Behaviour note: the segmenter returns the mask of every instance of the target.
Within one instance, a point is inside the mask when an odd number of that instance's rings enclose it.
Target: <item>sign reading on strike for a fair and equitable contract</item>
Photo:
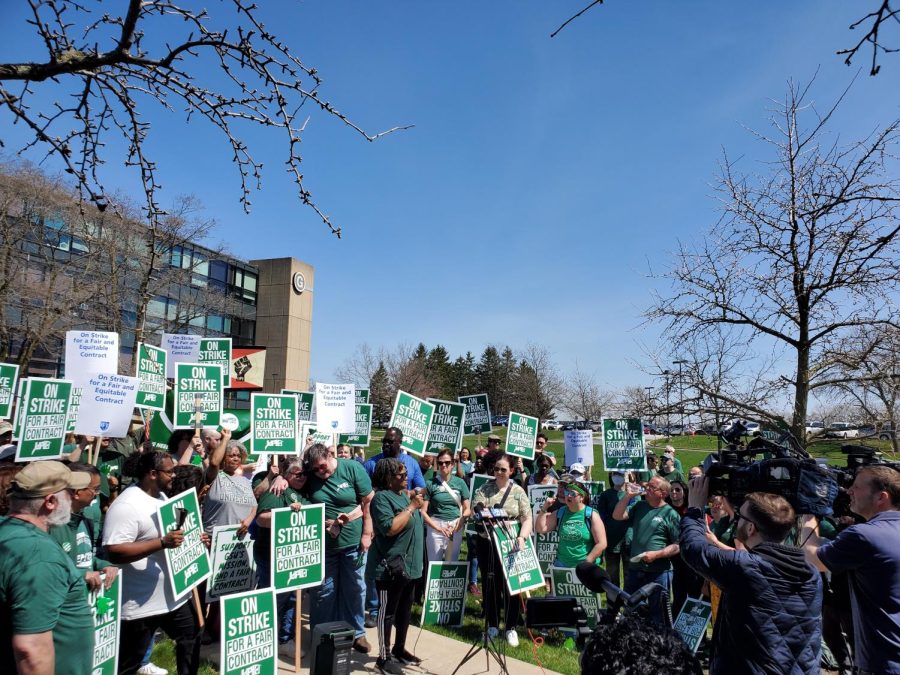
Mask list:
[[[535,450],[538,431],[538,418],[514,412],[509,412],[509,424],[506,442],[506,453],[515,456],[530,460],[534,459]]]
[[[295,396],[253,393],[251,397],[251,453],[270,452],[284,454],[298,454],[298,440],[297,401]]]
[[[390,426],[399,428],[403,433],[401,448],[412,454],[420,456],[425,454],[426,443],[432,422],[435,406],[428,402],[403,391],[398,391],[390,422]]]
[[[218,426],[221,420],[223,397],[221,366],[210,364],[188,363],[177,363],[174,393],[175,400],[174,421],[175,428],[192,428],[194,424],[195,410],[199,405],[200,425],[205,426]]]
[[[464,395],[458,397],[458,401],[466,406],[464,432],[465,435],[485,433],[490,433],[492,428],[491,423],[491,417],[489,403],[489,399],[487,394],[474,394],[472,395]]]
[[[629,470],[646,471],[647,467],[643,431],[643,424],[641,418],[602,418],[604,471],[625,471]]]
[[[355,415],[355,386],[351,384],[338,384],[316,383],[315,392],[315,418],[317,429],[324,432],[337,433],[354,433],[356,428]]]

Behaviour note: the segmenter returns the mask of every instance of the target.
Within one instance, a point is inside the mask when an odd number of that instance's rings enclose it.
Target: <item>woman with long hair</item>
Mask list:
[[[585,498],[589,493],[583,484],[573,481],[559,485],[563,506],[559,506],[554,498],[547,499],[536,517],[535,528],[537,532],[543,534],[554,531],[558,532],[559,541],[557,555],[554,566],[558,567],[573,568],[584,561],[601,565],[603,552],[606,548],[607,543],[604,525],[598,512],[585,504]]]

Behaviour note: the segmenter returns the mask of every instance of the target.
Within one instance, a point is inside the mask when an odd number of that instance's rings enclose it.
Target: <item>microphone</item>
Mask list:
[[[648,599],[651,595],[659,590],[664,590],[660,584],[652,582],[641,587],[640,589],[630,596],[626,603],[628,607],[633,607]]]
[[[577,565],[576,570],[576,575],[581,583],[594,593],[606,593],[614,603],[631,605],[633,597],[613,583],[607,571],[593,563],[587,562],[582,562]]]

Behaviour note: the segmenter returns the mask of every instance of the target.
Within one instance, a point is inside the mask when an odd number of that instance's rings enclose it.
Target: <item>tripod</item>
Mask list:
[[[489,613],[485,610],[484,614],[483,629],[481,637],[474,640],[469,650],[458,664],[451,675],[455,675],[466,663],[483,651],[486,655],[486,669],[489,670],[491,656],[495,660],[500,668],[501,674],[509,675],[505,655],[499,651],[495,639],[488,634]],[[491,539],[491,528],[494,526],[487,521],[480,521],[481,530],[488,536],[490,554],[487,561],[486,570],[482,567],[486,580],[484,584],[485,593],[492,592],[496,589],[495,582],[495,561],[496,555],[493,549],[493,543]],[[499,607],[495,610],[499,613]]]

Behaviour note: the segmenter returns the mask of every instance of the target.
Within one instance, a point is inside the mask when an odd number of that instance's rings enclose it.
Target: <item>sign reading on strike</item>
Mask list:
[[[298,420],[301,422],[311,422],[313,418],[315,396],[314,392],[292,390],[286,389],[282,389],[281,394],[294,395],[297,397],[298,407]]]
[[[458,396],[458,401],[466,406],[465,417],[464,434],[468,435],[484,433],[490,433],[492,428],[491,423],[491,416],[489,404],[489,399],[487,394],[475,394],[471,395]]]
[[[171,334],[163,333],[161,339],[161,347],[167,351],[166,376],[170,378],[174,378],[176,373],[176,363],[195,363],[198,361],[201,337],[196,335],[191,335]]]
[[[0,366],[0,419],[10,419],[14,400],[15,400],[16,386],[20,366],[3,363]]]
[[[166,381],[165,369],[166,365],[166,350],[140,342],[138,346],[136,366],[136,377],[141,381],[135,403],[136,407],[155,410],[163,410],[165,403]]]
[[[73,385],[69,405],[67,416],[67,424],[66,428],[67,432],[74,432],[80,411],[81,400],[83,393],[83,388]]]
[[[431,398],[427,401],[435,406],[435,410],[425,449],[426,454],[437,454],[440,449],[446,447],[452,450],[455,454],[462,446],[463,428],[466,406],[463,404]]]
[[[200,407],[200,425],[205,426],[219,426],[223,405],[223,395],[221,366],[217,365],[193,363],[177,363],[174,392],[174,428],[194,428],[195,407]]]
[[[241,539],[237,538],[238,525],[214,527],[212,533],[212,547],[211,574],[207,584],[206,599],[210,602],[218,601],[221,596],[252,590],[256,581],[256,569],[252,551],[253,541],[248,535]]]
[[[430,562],[428,566],[424,601],[421,614],[420,625],[430,625],[461,626],[464,618],[467,583],[469,565],[465,562]]]
[[[96,436],[123,437],[128,435],[138,389],[140,383],[137,378],[107,373],[95,373],[86,379],[80,393],[85,405],[80,405],[75,424],[75,433]]]
[[[298,445],[297,399],[292,395],[282,395],[253,393],[251,397],[251,423],[250,427],[251,439],[250,453],[271,452],[285,454],[298,454],[301,449]]]
[[[565,568],[551,567],[550,572],[553,594],[557,596],[574,596],[585,611],[589,627],[594,628],[597,624],[597,619],[600,608],[600,595],[593,592],[581,583],[577,577],[574,568]]]
[[[230,372],[232,361],[232,338],[202,338],[200,342],[197,362],[204,364],[215,364],[221,366],[222,382],[222,387],[229,387],[231,383]]]
[[[371,438],[372,412],[373,404],[363,403],[356,403],[356,423],[357,425],[355,434],[340,434],[338,443],[341,444],[360,446],[368,446]]]
[[[105,588],[105,583],[97,590],[90,593],[89,604],[92,613],[94,628],[94,643],[92,667],[91,675],[116,675],[118,662],[120,624],[121,618],[120,610],[121,602],[121,575],[117,575],[108,589]]]
[[[361,389],[357,388],[355,391],[355,404],[366,404],[370,403],[370,389]]]
[[[525,547],[521,549],[515,549],[520,524],[509,522],[512,537],[502,528],[496,527],[492,529],[492,538],[502,564],[503,575],[506,581],[510,595],[517,595],[526,591],[544,586],[544,577],[531,538],[525,539]]]
[[[643,433],[643,424],[641,418],[602,418],[604,471],[624,471],[628,470],[643,471],[647,470],[646,456]]]
[[[272,510],[271,557],[274,567],[272,571],[273,587],[276,591],[296,590],[320,585],[324,577],[324,550],[325,546],[324,511],[324,504],[301,506],[298,511],[291,507]]]
[[[67,418],[72,387],[72,383],[68,381],[32,377],[24,380],[25,386],[22,402],[17,413],[18,444],[16,450],[16,462],[59,458],[63,451],[63,441],[67,428]]]
[[[221,642],[219,672],[223,675],[278,675],[277,642],[277,629],[278,624],[275,595],[271,587],[257,590],[225,596],[221,599],[220,628]]]
[[[537,436],[539,427],[537,418],[514,412],[509,412],[509,424],[506,442],[506,453],[515,456],[530,460],[534,459]]]
[[[549,575],[551,567],[556,558],[559,541],[558,528],[546,533],[535,533],[535,546],[538,559],[544,575]],[[533,485],[528,487],[528,494],[532,507],[532,514],[533,522],[537,520],[537,515],[548,499],[555,496],[558,489],[556,485]],[[560,502],[557,507],[565,505]]]
[[[211,574],[210,562],[207,550],[201,538],[203,530],[196,490],[192,487],[162,503],[158,508],[158,519],[164,535],[173,530],[182,530],[184,537],[182,544],[176,548],[165,548],[165,555],[168,567],[168,576],[173,595],[177,598],[185,594],[204,580]]]
[[[426,443],[432,422],[435,406],[424,400],[402,391],[398,391],[389,426],[400,428],[403,433],[401,448],[410,453],[420,456],[425,454]]]
[[[692,651],[696,653],[708,626],[712,613],[711,604],[702,600],[688,597],[685,601],[673,627],[679,634]]]

